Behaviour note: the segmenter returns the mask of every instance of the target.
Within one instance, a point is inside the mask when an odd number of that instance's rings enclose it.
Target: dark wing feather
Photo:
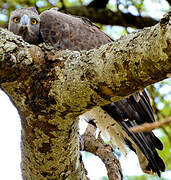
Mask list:
[[[140,101],[136,101],[134,97],[135,95],[135,94],[127,98],[128,103],[130,104],[136,114],[138,113],[139,117],[140,118],[135,119],[137,125],[140,125],[147,122],[150,123],[155,121],[152,108],[150,102],[150,101],[145,91],[141,92],[143,93],[138,93],[140,97],[139,100]],[[164,149],[163,148],[163,145],[159,139],[155,136],[153,132],[148,132],[150,133],[144,133],[144,134],[148,140],[148,142],[154,145],[154,147],[160,150]]]
[[[138,112],[141,118],[142,119],[142,123],[141,122],[141,120],[139,123],[142,124],[143,122],[144,124],[144,120],[146,120],[145,122],[154,122],[155,121],[154,118],[152,107],[151,107],[149,99],[145,91],[141,92],[143,93],[137,93],[131,96],[127,99],[130,103],[133,109],[137,112]],[[134,98],[136,97],[134,96],[138,96],[139,97],[138,100]]]
[[[85,18],[80,18],[62,13],[58,12],[56,8],[51,9],[43,12],[40,16],[41,21],[40,24],[40,30],[42,37],[46,43],[49,43],[56,48],[60,49],[81,50],[87,50],[98,47],[107,43],[114,41],[103,32],[95,25]],[[118,102],[114,102],[101,108],[105,111],[121,125],[124,130],[137,145],[148,160],[150,165],[146,168],[160,175],[160,171],[165,171],[165,166],[162,160],[158,155],[156,148],[162,151],[163,146],[159,139],[151,132],[147,133],[132,133],[128,128],[147,122],[154,122],[154,118],[152,108],[147,94],[143,91],[142,93],[136,93],[128,98]],[[129,141],[125,139],[125,143],[133,150],[136,151],[131,145]]]

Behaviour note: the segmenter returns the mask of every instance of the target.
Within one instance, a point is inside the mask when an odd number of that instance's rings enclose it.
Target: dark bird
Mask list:
[[[156,149],[162,150],[163,146],[160,140],[155,136],[153,132],[144,132],[134,133],[129,130],[129,128],[148,122],[154,122],[154,118],[152,108],[148,97],[145,91],[134,94],[127,98],[117,102],[113,102],[110,104],[100,107],[96,107],[84,115],[88,120],[95,119],[94,121],[103,134],[111,139],[111,143],[116,145],[116,146],[125,153],[128,147],[136,153],[143,171],[150,174],[156,173],[160,176],[161,171],[165,171],[165,165],[163,161],[159,156]],[[23,9],[18,9],[12,12],[9,21],[8,29],[14,33],[21,36],[27,42],[33,44],[37,44],[41,42],[49,43],[57,49],[67,49],[80,51],[81,50],[88,50],[93,48],[97,48],[102,45],[112,42],[113,40],[102,31],[95,25],[87,19],[69,15],[59,12],[56,7],[43,12],[39,15],[35,8],[21,8]]]

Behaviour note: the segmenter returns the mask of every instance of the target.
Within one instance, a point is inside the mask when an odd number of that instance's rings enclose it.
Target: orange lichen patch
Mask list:
[[[111,97],[115,96],[114,95],[112,91],[109,87],[103,86],[101,88],[101,92],[106,95]]]
[[[167,78],[171,77],[171,73],[167,73],[166,77],[169,77]]]

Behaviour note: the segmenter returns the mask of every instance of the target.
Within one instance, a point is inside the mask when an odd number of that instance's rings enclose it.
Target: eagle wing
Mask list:
[[[57,8],[53,8],[45,11],[40,14],[40,31],[44,41],[47,43],[49,43],[53,46],[58,49],[63,49],[78,50],[76,51],[83,50],[88,50],[90,49],[99,47],[100,45],[108,43],[112,41],[112,39],[103,32],[95,25],[91,23],[88,19],[84,18],[80,18],[78,17],[65,14],[58,11]]]
[[[154,122],[154,118],[152,108],[148,97],[145,91],[141,92],[143,93],[137,93],[129,97],[118,102],[114,102],[105,106],[101,107],[105,111],[118,123],[133,141],[132,143],[126,136],[124,140],[131,150],[133,150],[136,154],[136,148],[134,148],[133,143],[137,145],[148,161],[146,164],[141,166],[144,172],[149,173],[157,173],[160,177],[160,171],[165,171],[165,165],[163,161],[159,156],[156,150],[157,149],[161,150],[163,149],[163,145],[159,139],[155,136],[153,132],[144,132],[134,133],[129,130],[130,128],[135,126],[140,125],[146,122]],[[141,161],[140,157],[138,157],[140,162],[142,162]]]

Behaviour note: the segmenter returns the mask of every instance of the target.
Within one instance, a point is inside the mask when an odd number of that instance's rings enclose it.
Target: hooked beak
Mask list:
[[[20,21],[21,25],[19,30],[19,34],[24,38],[24,37],[28,30],[29,21],[29,17],[26,15],[24,15],[21,19]]]
[[[21,22],[22,26],[27,26],[29,23],[29,17],[26,15],[25,15],[21,18]]]

